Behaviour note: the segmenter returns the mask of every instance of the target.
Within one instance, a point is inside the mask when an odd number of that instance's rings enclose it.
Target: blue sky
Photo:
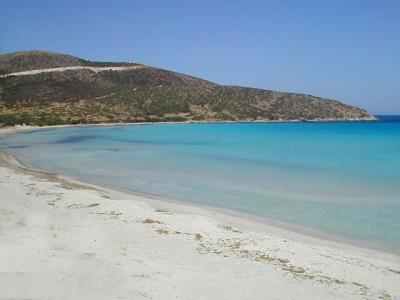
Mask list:
[[[284,91],[299,92],[337,99],[347,103],[363,107],[376,114],[400,114],[400,1],[283,1],[216,1],[177,1],[173,0],[111,1],[4,0],[0,0],[0,53],[34,49],[62,52],[93,60],[134,61],[198,76],[218,83],[240,85]]]

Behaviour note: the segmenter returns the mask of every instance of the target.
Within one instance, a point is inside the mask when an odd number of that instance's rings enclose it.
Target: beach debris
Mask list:
[[[164,224],[160,221],[151,219],[146,219],[142,221],[142,223],[147,224],[156,224],[154,223],[159,224]]]

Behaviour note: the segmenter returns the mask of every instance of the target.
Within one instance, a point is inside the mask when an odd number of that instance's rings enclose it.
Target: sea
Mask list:
[[[55,172],[85,181],[134,193],[145,194],[165,199],[228,210],[298,228],[361,245],[400,254],[400,116],[378,116],[379,122],[318,122],[165,124],[59,128],[24,132],[7,136],[0,140],[0,150],[13,154],[29,166],[43,170]]]

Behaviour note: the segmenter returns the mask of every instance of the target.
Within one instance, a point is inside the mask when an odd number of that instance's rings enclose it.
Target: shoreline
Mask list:
[[[197,120],[179,121],[171,121],[149,122],[145,121],[141,122],[122,122],[90,123],[69,124],[49,125],[29,125],[21,124],[11,125],[0,127],[0,131],[6,130],[19,129],[49,129],[54,128],[77,127],[86,127],[109,126],[143,125],[153,125],[162,124],[166,125],[173,124],[230,124],[235,123],[239,124],[244,123],[332,123],[339,122],[337,123],[356,122],[378,122],[381,120],[373,115],[366,117],[353,119],[349,118],[327,118],[305,119],[298,119],[286,120],[282,119],[274,120],[265,120],[261,119],[249,120],[203,120],[195,121]]]
[[[92,284],[101,290],[103,284],[113,291],[106,296],[91,290],[90,294],[102,299],[117,295],[124,299],[130,299],[132,294],[121,295],[120,291],[135,286],[137,298],[208,298],[259,298],[268,295],[272,298],[323,299],[399,299],[400,287],[395,283],[400,281],[400,257],[394,254],[359,247],[306,235],[252,219],[244,218],[240,213],[231,215],[222,210],[164,199],[157,199],[96,185],[54,173],[31,169],[22,165],[6,152],[0,152],[0,190],[7,200],[0,205],[0,212],[7,212],[7,218],[0,224],[5,224],[0,240],[5,247],[0,252],[0,264],[4,272],[27,272],[49,270],[59,275],[60,270],[72,278],[81,278],[82,273],[63,267],[65,261],[73,261],[90,269],[94,262],[101,271],[85,271],[84,275],[93,277]],[[84,298],[80,286],[66,279],[66,283],[56,280],[54,293],[60,298],[58,292],[64,288],[76,290],[76,298]],[[52,236],[44,238],[51,243],[38,253],[46,253],[47,260],[33,250],[37,246],[34,241],[43,239],[43,233],[50,231]],[[15,282],[3,283],[4,278],[0,276],[0,284],[5,287],[5,295],[15,296],[6,292],[15,290]],[[107,278],[116,274],[121,287],[114,291]],[[22,128],[8,131],[0,130],[0,136],[26,130]],[[21,267],[12,259],[16,254],[22,262]],[[15,253],[15,241],[23,248]],[[117,255],[113,249],[118,244],[119,250]],[[74,250],[70,253],[66,249],[72,245]],[[99,246],[97,240],[106,240]],[[43,226],[42,215],[47,220]]]
[[[273,232],[278,233],[286,237],[296,238],[305,241],[315,243],[321,245],[329,245],[339,249],[351,249],[379,257],[390,257],[392,261],[400,261],[400,250],[396,252],[394,249],[386,247],[382,245],[349,238],[328,233],[321,230],[305,227],[300,225],[286,222],[271,218],[229,209],[223,207],[208,205],[192,202],[187,202],[160,196],[155,194],[143,193],[115,187],[107,185],[103,185],[54,172],[49,172],[59,178],[100,189],[131,195],[136,197],[140,197],[143,201],[152,205],[167,203],[180,211],[185,211],[194,212],[198,209],[198,213],[207,216],[213,216],[217,218],[219,214],[224,218],[232,218],[232,222],[241,227],[245,223],[252,223],[249,229],[253,231],[268,232]],[[26,166],[23,166],[36,172],[48,172]],[[24,165],[18,158],[17,161]]]
[[[396,252],[392,249],[379,244],[349,238],[328,233],[320,230],[286,222],[275,219],[237,211],[221,207],[171,199],[154,194],[143,193],[115,187],[107,185],[103,185],[69,176],[51,171],[46,171],[27,165],[21,160],[13,154],[0,150],[0,159],[4,159],[4,155],[11,166],[31,172],[45,174],[53,176],[57,178],[92,187],[96,189],[104,189],[113,192],[119,192],[141,198],[146,202],[150,203],[154,202],[159,203],[167,202],[169,204],[188,208],[185,210],[196,209],[200,209],[205,214],[209,216],[216,213],[239,220],[241,219],[255,223],[254,228],[260,226],[266,226],[266,231],[278,231],[287,236],[299,235],[300,239],[316,242],[320,244],[329,244],[337,248],[342,249],[348,248],[378,256],[385,255],[393,256],[392,259],[400,261],[400,251]],[[48,130],[60,128],[79,127],[90,127],[107,126],[109,124],[98,124],[80,125],[31,126],[11,127],[4,129],[0,129],[0,139],[6,135],[12,134],[20,132],[39,130]],[[141,125],[154,125],[158,123],[114,123],[109,126]],[[162,124],[166,125],[171,124],[189,124],[186,122],[167,122]],[[205,122],[211,124],[214,122]]]
[[[102,185],[50,171],[41,170],[25,164],[17,157],[14,155],[0,150],[0,162],[5,160],[11,167],[30,173],[54,177],[54,180],[61,180],[70,182],[78,185],[85,186],[98,190],[103,190],[112,193],[120,193],[134,197],[138,197],[142,201],[152,206],[167,206],[178,212],[187,213],[195,213],[200,215],[223,220],[230,219],[231,224],[238,227],[257,232],[273,232],[287,238],[291,238],[324,246],[328,245],[339,249],[363,252],[368,255],[395,262],[400,262],[400,253],[392,252],[382,246],[377,245],[352,239],[335,235],[316,229],[309,228],[275,219],[237,211],[221,207],[190,202],[186,202],[167,198],[156,195],[126,190],[121,188],[117,188],[112,186]]]

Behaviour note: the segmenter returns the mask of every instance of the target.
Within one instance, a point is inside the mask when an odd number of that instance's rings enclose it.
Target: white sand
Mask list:
[[[358,248],[301,235],[242,218],[229,216],[205,209],[144,198],[111,190],[25,169],[9,161],[2,155],[0,172],[0,299],[263,299],[400,299],[400,257],[384,253]]]

